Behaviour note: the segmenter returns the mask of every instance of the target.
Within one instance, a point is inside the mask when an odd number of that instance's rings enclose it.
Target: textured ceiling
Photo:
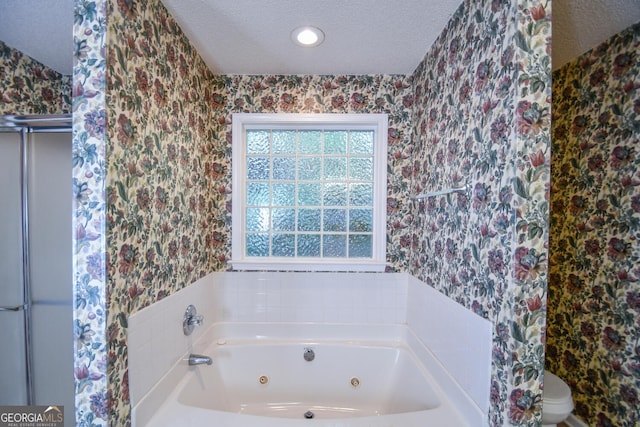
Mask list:
[[[552,31],[553,37],[552,54],[553,68],[556,69],[606,40],[615,34],[635,23],[640,21],[640,0],[553,0],[553,27]]]
[[[205,0],[163,0],[212,70],[217,73],[242,74],[316,74],[411,73],[444,27],[461,0]],[[22,51],[63,74],[71,74],[73,49],[72,29],[74,0],[0,0],[0,40]],[[557,68],[636,22],[640,21],[640,0],[553,0],[553,67]],[[311,24],[321,27],[326,33],[325,43],[314,49],[297,48],[288,37],[295,26]]]
[[[378,0],[232,0],[162,0],[214,73],[225,74],[409,74],[413,72],[460,4],[462,0],[404,0],[400,1]],[[325,42],[316,48],[306,48],[293,45],[289,34],[298,26],[312,25],[324,30]]]
[[[0,40],[8,45],[21,51],[53,69],[66,75],[71,75],[73,60],[73,11],[74,0],[0,0]]]

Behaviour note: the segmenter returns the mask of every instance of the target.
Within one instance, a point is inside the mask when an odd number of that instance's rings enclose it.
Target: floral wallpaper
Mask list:
[[[492,425],[534,425],[539,419],[546,289],[546,193],[548,179],[549,69],[550,4],[531,0],[465,1],[413,76],[213,76],[159,1],[75,0],[74,135],[74,171],[76,194],[76,372],[78,425],[130,425],[126,333],[128,315],[178,290],[211,271],[226,269],[229,248],[231,113],[236,112],[383,112],[389,113],[388,258],[391,270],[408,270],[456,300],[495,323]],[[408,194],[465,181],[469,176],[472,194],[410,203]]]
[[[72,113],[73,125],[73,185],[74,199],[73,236],[74,319],[75,348],[74,369],[76,392],[76,426],[106,426],[108,421],[107,387],[106,368],[108,339],[105,326],[106,314],[106,298],[105,253],[107,243],[105,237],[105,145],[105,49],[106,29],[105,24],[106,0],[87,1],[76,0],[74,4],[74,52]]]
[[[430,198],[413,206],[415,219],[410,266],[412,274],[494,323],[490,425],[539,425],[541,415],[546,297],[548,199],[550,142],[550,62],[548,49],[551,35],[550,2],[528,1],[464,1],[414,74],[413,189],[415,193],[468,185],[468,193]]]
[[[32,58],[0,41],[0,114],[18,115],[33,114],[65,114],[71,112],[71,76],[65,76],[45,66]]]
[[[553,163],[551,198],[548,337],[547,342],[547,366],[571,386],[577,416],[594,426],[640,426],[640,246],[637,241],[640,232],[640,22],[554,72]]]
[[[410,143],[411,109],[413,102],[411,76],[397,75],[324,76],[225,76],[225,87],[216,90],[212,97],[219,99],[216,111],[219,123],[224,123],[223,131],[227,142],[231,143],[231,114],[235,112],[264,113],[294,112],[307,113],[385,113],[389,114],[387,184],[387,260],[389,270],[405,271],[410,252],[410,227],[412,219],[408,199],[409,184],[411,177],[411,159],[413,147]]]
[[[106,111],[107,150],[106,157],[106,249],[107,330],[108,342],[107,367],[109,398],[109,424],[126,426],[130,418],[126,336],[128,315],[177,291],[209,273],[225,268],[230,227],[227,200],[230,189],[230,151],[224,133],[220,133],[214,114],[219,97],[215,92],[216,81],[177,24],[159,1],[139,2],[108,1],[108,19]]]
[[[407,239],[400,238],[410,222],[401,206],[408,186],[401,175],[410,176],[409,123],[411,101],[411,78],[404,76],[347,76],[327,77],[297,76],[213,76],[160,2],[126,4],[110,3],[107,75],[107,229],[108,355],[107,364],[110,398],[110,424],[125,422],[130,416],[126,351],[126,318],[132,313],[188,285],[209,272],[227,268],[226,261],[230,254],[230,219],[231,187],[230,151],[231,113],[237,112],[386,112],[390,114],[390,142],[396,146],[389,153],[390,168],[397,172],[390,176],[388,205],[393,219],[389,227],[390,261],[399,268],[407,258]]]
[[[109,25],[108,94],[107,98],[108,136],[107,171],[107,269],[109,358],[110,424],[125,423],[129,416],[126,347],[126,320],[128,315],[186,286],[209,272],[224,269],[230,253],[231,168],[230,163],[231,113],[236,112],[387,112],[392,114],[390,135],[397,148],[389,154],[390,164],[399,174],[390,178],[390,204],[394,213],[388,245],[399,246],[388,255],[399,265],[406,259],[406,243],[403,250],[399,233],[409,225],[398,206],[408,187],[402,180],[402,168],[409,168],[407,149],[409,132],[410,78],[386,76],[315,77],[299,76],[212,76],[160,3],[150,2],[131,8],[122,3],[111,4]]]

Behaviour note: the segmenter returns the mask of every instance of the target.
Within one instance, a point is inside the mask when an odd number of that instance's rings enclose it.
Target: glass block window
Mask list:
[[[384,269],[386,237],[386,115],[368,114],[311,115],[307,114],[233,114],[233,193],[232,262],[235,269],[265,269],[355,271],[379,271]]]

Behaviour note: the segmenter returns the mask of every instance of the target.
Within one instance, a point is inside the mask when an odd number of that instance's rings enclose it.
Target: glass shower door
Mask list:
[[[31,298],[31,338],[34,403],[40,405],[64,405],[66,427],[74,424],[73,320],[72,297],[72,141],[70,132],[40,132],[30,134],[28,146],[28,168],[29,275]]]
[[[0,405],[27,405],[27,383],[25,337],[25,315],[24,306],[25,300],[23,281],[24,270],[23,265],[22,197],[21,176],[22,172],[21,161],[21,136],[19,132],[0,132],[0,344]]]
[[[75,422],[73,352],[72,264],[72,140],[70,131],[52,130],[32,130],[28,131],[4,130],[0,127],[0,405],[64,405],[65,426],[73,426]]]

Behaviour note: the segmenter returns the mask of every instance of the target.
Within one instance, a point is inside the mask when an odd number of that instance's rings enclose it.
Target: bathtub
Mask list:
[[[211,327],[190,352],[212,357],[213,365],[188,366],[185,355],[153,389],[132,409],[132,425],[154,427],[166,426],[267,427],[412,427],[439,426],[480,426],[486,423],[482,413],[443,369],[441,365],[407,328],[400,325],[331,325],[309,324],[294,325],[236,324],[218,324]]]

